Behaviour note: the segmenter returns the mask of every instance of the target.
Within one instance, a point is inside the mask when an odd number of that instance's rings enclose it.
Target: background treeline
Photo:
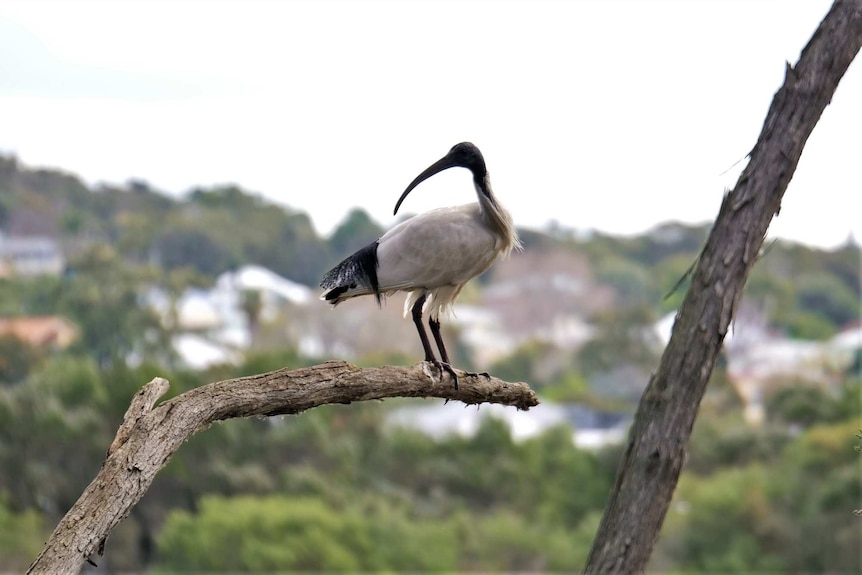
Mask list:
[[[199,434],[181,448],[142,501],[108,539],[103,572],[250,571],[575,571],[581,569],[613,478],[620,448],[586,451],[573,447],[570,429],[558,428],[526,441],[514,442],[503,424],[489,419],[474,437],[437,439],[385,425],[386,412],[406,401],[320,408],[298,416],[222,422]],[[68,350],[32,349],[12,337],[0,337],[0,570],[22,570],[37,553],[50,530],[95,474],[132,395],[156,374],[171,380],[171,395],[218,379],[320,362],[290,349],[253,349],[242,364],[192,372],[179,364],[170,344],[172,329],[143,304],[142,291],[156,285],[175,295],[192,285],[209,286],[217,274],[245,263],[261,264],[292,280],[313,286],[332,263],[381,234],[381,228],[361,210],[353,211],[328,239],[317,235],[308,216],[270,203],[236,187],[196,190],[179,199],[165,196],[142,182],[90,189],[73,175],[21,167],[13,157],[0,159],[0,228],[7,234],[40,234],[58,238],[70,265],[61,277],[0,279],[0,316],[60,314],[75,322],[81,336]],[[688,462],[653,560],[654,569],[670,572],[858,572],[859,559],[860,456],[854,452],[862,402],[858,360],[829,386],[801,380],[778,386],[765,398],[766,421],[757,428],[743,423],[741,402],[719,364],[696,425]],[[590,388],[593,375],[620,361],[650,369],[659,353],[637,337],[638,330],[677,306],[682,292],[663,297],[690,266],[706,235],[706,226],[669,225],[639,237],[583,236],[562,229],[524,233],[529,251],[573,251],[586,258],[596,282],[612,291],[614,306],[588,318],[598,335],[574,355],[532,341],[491,368],[497,376],[534,382],[545,400],[577,400],[631,412],[638,394],[605,396]],[[764,253],[748,285],[746,299],[767,310],[771,328],[794,337],[824,340],[859,318],[860,249],[854,244],[827,251],[778,241]],[[478,291],[495,281],[493,271],[479,282]],[[379,364],[379,355],[359,361]]]
[[[10,234],[43,234],[59,238],[72,261],[97,245],[110,245],[129,266],[155,266],[160,272],[192,271],[203,282],[247,262],[262,265],[284,277],[315,288],[324,272],[346,255],[379,237],[385,230],[360,209],[353,210],[328,238],[320,238],[307,214],[271,204],[259,195],[231,186],[192,190],[181,198],[166,196],[142,181],[132,181],[123,186],[101,185],[91,190],[78,177],[56,171],[26,169],[13,157],[0,157],[0,229]],[[827,337],[859,316],[860,252],[858,244],[850,241],[837,250],[822,250],[787,242],[769,243],[749,282],[746,297],[762,303],[771,312],[770,323],[792,336],[819,339]],[[671,224],[642,235],[626,238],[595,233],[584,236],[559,227],[543,233],[523,232],[529,249],[567,249],[587,257],[597,280],[614,288],[623,306],[645,305],[657,313],[677,308],[684,290],[679,290],[666,301],[663,297],[690,266],[705,238],[709,227]]]

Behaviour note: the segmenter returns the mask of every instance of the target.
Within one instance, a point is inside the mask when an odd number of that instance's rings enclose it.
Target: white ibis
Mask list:
[[[522,246],[510,215],[493,194],[484,159],[479,149],[470,142],[456,144],[447,154],[416,177],[402,194],[395,206],[394,215],[406,197],[418,184],[435,174],[452,167],[464,167],[471,171],[479,202],[432,210],[404,221],[390,230],[379,239],[348,257],[325,275],[320,285],[325,291],[320,297],[334,306],[349,298],[373,294],[379,304],[385,296],[401,291],[408,292],[404,310],[405,318],[409,310],[418,331],[427,361],[450,374],[457,389],[458,379],[451,365],[440,331],[440,314],[450,310],[461,289],[472,278],[486,271],[497,259],[508,256],[513,249],[521,250]],[[422,322],[424,312],[429,312],[429,326],[440,353],[441,361],[436,360]]]

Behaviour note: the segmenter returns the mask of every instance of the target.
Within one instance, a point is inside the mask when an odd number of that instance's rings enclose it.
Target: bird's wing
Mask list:
[[[482,220],[476,203],[450,208],[444,208],[422,214],[404,222],[392,229],[379,240],[378,255],[378,275],[381,292],[421,288],[431,289],[446,285],[460,285],[488,269],[497,257],[495,237]]]

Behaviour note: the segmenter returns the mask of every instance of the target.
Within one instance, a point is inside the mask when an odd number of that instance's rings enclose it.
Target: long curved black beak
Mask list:
[[[463,165],[451,152],[430,166],[417,176],[408,186],[396,203],[393,215],[397,215],[398,210],[401,204],[408,194],[419,184],[423,181],[436,174],[449,168]]]

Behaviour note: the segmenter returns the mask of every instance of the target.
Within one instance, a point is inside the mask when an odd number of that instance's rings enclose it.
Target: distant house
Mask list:
[[[766,418],[764,399],[771,390],[805,381],[829,387],[842,380],[844,374],[853,364],[862,347],[862,325],[855,323],[848,326],[833,338],[826,341],[812,341],[787,338],[769,328],[767,320],[757,309],[743,302],[724,342],[728,378],[744,403],[744,419],[751,425],[761,425]],[[669,314],[656,323],[656,331],[664,342],[669,341],[676,314]]]
[[[496,264],[494,270],[494,282],[482,288],[479,304],[486,314],[493,318],[494,324],[486,323],[493,330],[506,338],[509,349],[500,347],[500,355],[488,357],[485,361],[493,361],[528,341],[537,340],[549,342],[563,349],[577,349],[592,338],[594,329],[583,319],[614,305],[614,294],[611,288],[594,280],[590,263],[585,256],[562,250],[545,250],[521,254]],[[471,338],[479,342],[474,348],[488,354],[482,347],[481,336]],[[456,306],[455,313],[459,313],[463,306]]]
[[[195,369],[202,369],[220,363],[238,363],[242,358],[242,352],[252,345],[253,335],[248,316],[242,309],[243,293],[250,291],[259,292],[261,300],[260,318],[267,322],[278,317],[280,307],[285,303],[300,306],[316,300],[310,288],[286,279],[263,267],[248,264],[234,271],[222,273],[217,279],[214,286],[208,289],[192,288],[185,291],[176,302],[172,302],[166,293],[158,289],[151,289],[146,295],[147,302],[160,316],[164,322],[178,331],[172,343],[184,364]]]
[[[54,239],[46,236],[10,236],[0,233],[0,277],[22,276],[59,275],[63,271],[65,264],[59,245]]]
[[[50,347],[63,349],[71,345],[78,335],[78,329],[71,323],[60,316],[40,316],[33,317],[0,318],[0,336],[13,336],[35,348],[46,348]]]

